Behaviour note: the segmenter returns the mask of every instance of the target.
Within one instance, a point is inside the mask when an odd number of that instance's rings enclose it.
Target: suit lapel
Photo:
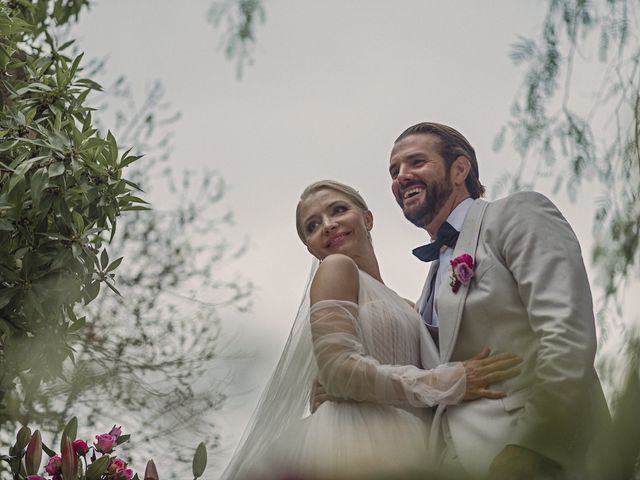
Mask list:
[[[443,280],[437,295],[439,327],[440,360],[444,363],[450,360],[457,337],[465,301],[469,288],[473,286],[473,281],[468,285],[462,285],[455,294],[448,283],[451,275],[451,267],[449,266],[446,275]],[[481,223],[488,203],[478,198],[469,210],[463,224],[452,258],[455,258],[464,253],[470,254],[474,259],[478,241]]]
[[[433,283],[433,280],[437,272],[439,262],[437,260],[431,263],[430,269],[424,285],[422,291],[421,295],[416,304],[418,311],[423,318],[428,314],[430,319],[430,312],[425,313],[425,309],[427,306]]]
[[[439,358],[438,349],[434,341],[425,324],[425,319],[430,321],[432,316],[432,302],[429,302],[433,280],[437,272],[439,261],[433,261],[431,266],[423,288],[422,293],[416,304],[416,306],[421,318],[420,332],[421,338],[421,357],[423,368],[435,368],[439,363]]]

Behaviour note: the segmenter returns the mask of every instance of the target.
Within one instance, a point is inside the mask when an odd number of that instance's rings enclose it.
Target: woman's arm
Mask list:
[[[359,277],[357,267],[351,258],[341,255],[331,255],[325,259],[319,268],[311,287],[311,327],[314,350],[319,368],[319,379],[327,393],[333,397],[380,403],[405,404],[421,407],[442,403],[455,404],[463,400],[483,397],[500,398],[505,394],[485,389],[490,384],[510,377],[518,373],[511,369],[517,362],[517,357],[509,354],[502,354],[487,358],[488,351],[466,362],[444,365],[431,370],[423,370],[412,365],[384,365],[367,355],[362,344],[357,318]]]

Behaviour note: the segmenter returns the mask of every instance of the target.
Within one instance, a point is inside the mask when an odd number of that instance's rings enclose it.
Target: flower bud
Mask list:
[[[31,436],[31,432],[29,428],[25,426],[21,427],[16,436],[16,443],[15,445],[20,454],[22,453],[22,449],[27,445]]]
[[[72,445],[76,454],[83,456],[84,455],[89,451],[89,447],[87,443],[83,440],[79,439],[72,441]]]
[[[58,455],[54,455],[56,456],[51,457],[45,467],[45,471],[50,475],[57,475],[61,473],[62,461],[61,457]]]
[[[130,468],[125,468],[121,473],[121,477],[125,480],[132,480],[135,474],[133,470]]]
[[[116,457],[111,459],[109,464],[107,468],[107,471],[111,476],[116,477],[116,474],[122,471],[126,468],[126,463],[121,459]]]
[[[75,480],[77,476],[78,470],[78,458],[73,448],[72,442],[69,438],[65,438],[62,451],[62,475],[65,480]]]
[[[42,456],[42,442],[39,430],[35,430],[27,446],[25,458],[25,468],[27,475],[35,475],[40,467]]]
[[[144,475],[144,480],[159,480],[158,472],[154,463],[153,460],[149,460],[146,466],[145,472]]]
[[[117,428],[115,424],[109,433],[109,435],[112,435],[117,439],[121,436],[122,432],[122,428],[123,427],[119,426]]]

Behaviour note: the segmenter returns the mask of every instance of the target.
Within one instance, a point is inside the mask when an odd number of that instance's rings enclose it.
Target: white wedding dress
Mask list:
[[[465,390],[465,371],[461,363],[445,365],[433,370],[420,370],[420,340],[421,318],[408,303],[387,287],[364,272],[360,272],[358,304],[342,301],[321,301],[312,306],[304,322],[311,330],[308,336],[303,335],[285,349],[285,358],[288,349],[306,350],[311,359],[309,368],[299,366],[307,361],[294,356],[289,359],[293,365],[279,364],[273,379],[280,389],[290,388],[290,392],[278,398],[273,396],[284,392],[266,392],[267,402],[263,398],[241,445],[222,478],[243,480],[300,478],[305,479],[383,478],[414,470],[424,470],[429,467],[428,434],[429,422],[425,407],[441,403],[455,404],[462,400]],[[300,412],[300,398],[292,399],[292,395],[302,397],[302,402],[308,403],[308,388],[303,392],[296,392],[296,380],[301,378],[309,387],[314,378],[319,378],[328,394],[344,400],[325,402],[312,414]],[[281,369],[288,370],[282,378],[276,378]],[[262,417],[273,416],[270,421]],[[273,402],[286,404],[276,406]]]

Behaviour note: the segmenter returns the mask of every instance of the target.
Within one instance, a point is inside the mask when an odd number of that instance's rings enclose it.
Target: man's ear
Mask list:
[[[454,185],[464,185],[469,174],[471,170],[471,166],[470,162],[468,158],[460,154],[454,161],[451,166],[450,173],[451,180]]]
[[[364,212],[365,225],[368,231],[371,231],[373,227],[373,214],[368,210]]]

